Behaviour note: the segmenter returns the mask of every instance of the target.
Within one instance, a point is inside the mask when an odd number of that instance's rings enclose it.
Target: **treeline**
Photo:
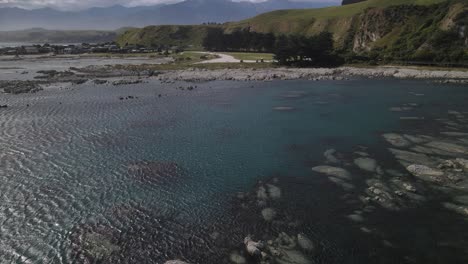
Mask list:
[[[238,30],[233,32],[229,34],[224,33],[223,29],[219,28],[209,28],[205,37],[202,43],[203,47],[208,50],[213,51],[237,51],[260,52],[273,52],[274,47],[276,38],[273,33],[262,34],[264,33],[251,32],[250,30]]]
[[[334,41],[331,33],[327,32],[323,32],[317,35],[309,37],[298,35],[279,35],[277,36],[272,33],[264,33],[252,32],[248,29],[235,31],[227,34],[220,28],[210,28],[206,36],[203,41],[203,45],[206,50],[213,51],[267,52],[275,54],[274,58],[280,65],[300,66],[335,66],[344,62],[334,52]]]

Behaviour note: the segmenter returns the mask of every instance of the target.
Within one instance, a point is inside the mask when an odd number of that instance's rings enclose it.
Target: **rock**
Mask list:
[[[468,149],[458,144],[448,143],[450,142],[435,141],[434,141],[427,143],[426,146],[430,147],[444,151],[453,153],[462,154],[466,154],[468,153]]]
[[[377,167],[377,164],[376,160],[369,158],[362,157],[354,160],[354,163],[361,169],[367,171],[372,172],[376,171]]]
[[[298,244],[303,250],[307,251],[311,251],[315,249],[313,242],[307,237],[303,234],[298,234],[297,236],[297,240]]]
[[[345,190],[349,191],[355,188],[356,187],[352,184],[351,184],[340,178],[333,177],[329,177],[328,176],[329,180],[343,188]]]
[[[459,164],[463,169],[468,170],[468,160],[460,158],[456,158],[455,161],[455,162]]]
[[[211,232],[210,237],[211,239],[216,240],[219,238],[220,234],[220,233],[216,231],[212,233]]]
[[[442,171],[430,168],[430,167],[424,165],[412,164],[407,167],[407,170],[415,176],[442,176],[444,173]]]
[[[290,106],[279,106],[272,108],[277,111],[291,111],[295,109],[296,108],[294,108]]]
[[[404,187],[406,191],[412,192],[416,192],[417,190],[414,186],[408,183],[403,183],[403,187]]]
[[[256,242],[251,239],[252,238],[248,236],[244,238],[244,243],[246,247],[246,251],[247,251],[249,255],[256,257],[260,257],[262,256],[261,251],[264,247],[264,246],[263,242],[260,241]]]
[[[383,134],[384,139],[391,144],[396,147],[406,147],[410,145],[411,143],[406,139],[402,136],[398,134],[394,133],[386,133],[388,134]]]
[[[112,85],[116,86],[121,85],[126,85],[142,83],[142,80],[120,80],[112,82]]]
[[[100,79],[96,79],[92,82],[94,82],[94,84],[100,85],[101,84],[105,84],[109,81]]]
[[[261,200],[266,200],[268,199],[268,195],[264,186],[260,186],[258,190],[257,191],[257,198]]]
[[[168,261],[167,261],[163,264],[188,264],[190,263],[179,260],[170,260]]]
[[[347,171],[344,169],[337,167],[335,167],[323,165],[321,166],[317,166],[312,168],[313,171],[336,177],[347,180],[351,180],[351,174]]]
[[[282,264],[310,264],[312,263],[304,254],[299,251],[295,250],[284,250],[283,249],[281,258],[277,259],[276,258],[277,263]]]
[[[406,167],[412,164],[420,164],[428,166],[436,166],[437,162],[433,160],[428,156],[424,154],[407,151],[400,150],[391,148],[389,152],[392,152],[402,165]]]
[[[236,252],[234,252],[230,254],[230,261],[233,263],[238,264],[242,264],[246,263],[246,259],[242,256]]]
[[[293,249],[295,248],[297,244],[295,238],[290,236],[284,232],[281,232],[276,239],[275,242],[277,244],[279,248],[284,249]]]
[[[324,155],[328,162],[333,163],[339,163],[339,160],[333,155],[337,152],[336,151],[335,149],[329,149],[324,152]]]
[[[461,167],[459,163],[451,160],[446,160],[437,166],[438,169],[445,170],[450,170],[454,171],[459,172],[463,171],[463,167]]]
[[[276,211],[272,208],[266,208],[262,210],[261,213],[265,221],[272,221],[276,215]]]
[[[360,156],[366,157],[370,155],[369,154],[365,152],[359,151],[358,151],[354,152],[354,153]]]
[[[353,221],[357,222],[361,222],[365,220],[364,219],[360,214],[351,214],[347,216],[347,217]]]
[[[266,184],[268,192],[268,194],[271,199],[277,199],[281,198],[281,189],[278,187],[274,185],[270,184]]]

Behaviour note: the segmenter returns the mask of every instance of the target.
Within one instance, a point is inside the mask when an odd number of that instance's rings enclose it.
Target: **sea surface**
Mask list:
[[[435,84],[428,81],[394,80],[356,80],[346,81],[306,81],[174,83],[161,85],[156,79],[141,84],[120,86],[87,84],[76,85],[69,89],[48,89],[33,94],[11,95],[0,94],[0,105],[8,104],[0,111],[0,263],[162,263],[171,259],[181,259],[191,263],[232,263],[229,257],[232,252],[243,254],[243,240],[248,234],[265,241],[282,232],[294,236],[301,232],[315,243],[317,251],[306,255],[310,263],[467,263],[468,226],[465,218],[442,208],[439,197],[418,207],[401,211],[392,211],[378,206],[361,221],[353,221],[348,217],[357,209],[354,204],[359,194],[345,191],[310,169],[314,166],[326,164],[323,153],[328,149],[335,149],[345,156],[357,151],[366,151],[384,167],[402,171],[388,151],[389,145],[380,136],[386,132],[411,130],[414,125],[400,119],[402,115],[435,118],[446,114],[448,110],[468,111],[468,91],[465,86]],[[258,208],[248,202],[240,203],[238,197],[256,192],[259,181],[275,183],[281,190],[281,199],[275,203],[278,224],[265,222]],[[392,112],[388,108],[414,102],[420,106],[410,113]],[[373,176],[361,172],[360,179]],[[242,207],[249,207],[247,213],[241,213]],[[291,223],[287,229],[280,223]],[[353,174],[360,174],[357,170],[350,169]],[[193,90],[182,89],[196,85]],[[359,188],[362,181],[354,183]]]

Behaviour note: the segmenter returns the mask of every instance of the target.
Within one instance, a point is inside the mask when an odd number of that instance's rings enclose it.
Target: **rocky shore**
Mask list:
[[[199,82],[222,80],[243,81],[258,81],[291,80],[300,79],[317,81],[324,80],[346,80],[354,78],[364,78],[373,79],[386,78],[409,79],[424,79],[439,83],[453,83],[463,85],[468,83],[468,71],[454,70],[426,70],[397,67],[384,67],[364,68],[350,67],[328,68],[271,68],[257,69],[253,68],[235,69],[214,69],[210,70],[196,67],[176,70],[155,70],[152,64],[145,65],[110,65],[100,66],[94,65],[81,68],[70,67],[67,71],[47,70],[38,71],[32,80],[5,80],[0,83],[0,91],[13,94],[39,91],[53,83],[62,83],[81,84],[91,81],[98,85],[103,85],[109,83],[116,85],[141,83],[142,79],[155,78],[164,83],[171,83],[176,81]],[[107,81],[109,78],[115,79],[111,82]]]
[[[468,71],[425,70],[421,70],[405,68],[393,67],[360,68],[352,67],[341,67],[339,68],[280,68],[258,69],[231,69],[211,70],[192,68],[186,70],[164,71],[158,76],[160,80],[167,81],[173,80],[178,81],[202,81],[225,80],[248,81],[261,81],[302,79],[311,80],[342,80],[354,77],[375,78],[421,79],[432,79],[439,82],[445,82],[460,83],[464,84],[468,83]]]

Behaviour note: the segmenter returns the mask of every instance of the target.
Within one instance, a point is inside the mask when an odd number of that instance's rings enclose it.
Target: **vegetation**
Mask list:
[[[126,31],[117,38],[117,43],[121,46],[136,45],[140,45],[148,47],[159,47],[163,46],[163,48],[177,46],[187,50],[194,50],[201,49],[202,45],[202,41],[210,28],[216,27],[216,25],[192,25],[188,26],[178,25],[165,25],[161,26],[150,26],[140,29],[131,29]]]
[[[208,50],[215,51],[264,51],[274,53],[274,58],[280,65],[309,66],[332,66],[337,65],[341,62],[333,52],[334,48],[332,34],[327,32],[323,32],[317,35],[309,37],[301,35],[282,35],[276,36],[270,33],[265,34],[261,33],[251,32],[247,30],[241,30],[226,34],[220,28],[211,28],[203,41],[204,48]]]
[[[369,64],[396,63],[420,65],[437,65],[466,66],[468,62],[468,2],[464,0],[369,0],[349,5],[316,9],[292,10],[282,10],[266,13],[243,21],[218,25],[178,26],[160,26],[141,29],[131,29],[118,38],[121,45],[141,44],[147,46],[161,45],[180,46],[186,49],[205,49],[215,51],[251,53],[275,53],[278,57],[282,57],[278,43],[279,39],[294,49],[305,43],[310,43],[323,32],[332,33],[334,51],[325,50],[326,56],[340,56],[347,64],[365,63]],[[311,61],[310,56],[304,59],[300,55],[304,51],[297,50],[297,56],[292,55],[286,60],[294,64],[306,64]],[[244,56],[238,59],[248,59]]]

